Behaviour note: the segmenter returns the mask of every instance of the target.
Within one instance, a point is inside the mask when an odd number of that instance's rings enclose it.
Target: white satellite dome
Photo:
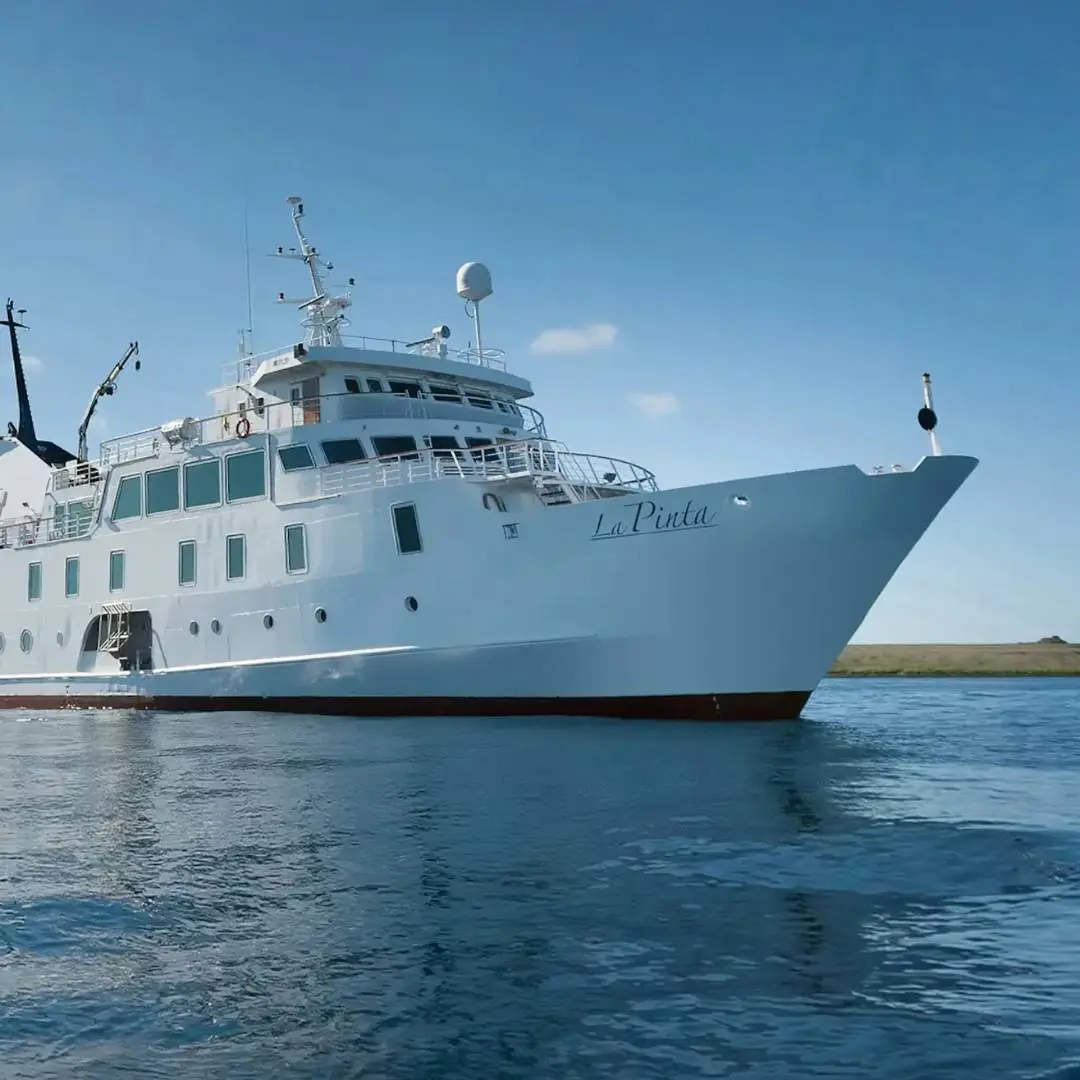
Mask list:
[[[460,267],[457,273],[457,292],[459,296],[467,301],[478,302],[491,295],[493,290],[491,275],[487,267],[482,263],[473,261],[467,263]]]

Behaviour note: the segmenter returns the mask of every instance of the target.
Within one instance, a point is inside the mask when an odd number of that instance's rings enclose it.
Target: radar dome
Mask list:
[[[467,301],[477,302],[491,295],[493,290],[490,272],[486,266],[479,262],[470,262],[463,265],[457,272],[457,292],[459,296]]]

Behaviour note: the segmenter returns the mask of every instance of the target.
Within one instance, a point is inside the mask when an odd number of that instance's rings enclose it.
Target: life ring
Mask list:
[[[242,439],[247,437],[250,433],[251,427],[249,420],[245,417],[241,417],[238,421],[236,427],[236,433],[237,437]]]

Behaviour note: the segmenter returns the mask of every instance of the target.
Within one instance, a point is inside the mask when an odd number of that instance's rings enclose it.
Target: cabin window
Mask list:
[[[482,391],[473,390],[469,390],[467,400],[470,405],[477,407],[488,409],[493,409],[494,406],[490,396]]]
[[[74,502],[66,504],[59,504],[55,506],[53,518],[52,538],[75,538],[86,535],[92,525],[93,513],[93,507],[91,503],[85,502]]]
[[[147,472],[145,477],[146,487],[146,513],[151,514],[179,510],[179,467],[171,468]]]
[[[430,391],[434,399],[438,401],[447,401],[460,403],[461,399],[460,393],[455,386],[432,383],[429,384]]]
[[[347,377],[344,381],[346,391],[349,393],[356,394],[361,392],[359,381],[355,378]]]
[[[262,417],[265,412],[265,397],[259,396],[254,399],[254,410],[257,416]]]
[[[425,440],[434,453],[435,457],[453,457],[453,452],[460,449],[456,436],[439,435],[425,436]]]
[[[389,389],[391,394],[403,395],[415,398],[420,396],[420,388],[419,383],[411,380],[388,380]]]
[[[180,541],[178,548],[179,561],[178,574],[179,585],[186,586],[194,585],[196,580],[196,542],[192,540]]]
[[[229,455],[226,459],[226,494],[229,502],[266,496],[264,451],[261,449]]]
[[[282,469],[287,472],[314,468],[314,461],[308,445],[303,443],[298,443],[290,445],[279,447],[278,454]]]
[[[381,379],[376,378],[367,378],[365,381],[368,393],[382,393],[383,391]]]
[[[79,572],[80,566],[78,557],[68,557],[65,563],[65,597],[70,598],[77,597],[79,592]]]
[[[221,504],[221,477],[220,460],[216,459],[186,464],[184,468],[184,504],[186,509],[208,506],[215,506]]]
[[[227,580],[236,580],[244,577],[246,570],[246,541],[244,535],[231,535],[226,538],[226,574]]]
[[[350,462],[363,460],[367,457],[360,439],[351,438],[347,439],[323,441],[321,445],[328,464],[333,465],[342,464]]]
[[[120,480],[115,499],[112,516],[113,520],[120,520],[141,516],[142,508],[141,488],[142,480],[141,476],[136,475],[126,477]]]
[[[40,600],[42,593],[42,565],[39,561],[29,564],[28,571],[28,600],[33,601]]]
[[[410,436],[373,436],[371,440],[377,456],[407,456],[411,458],[418,458],[418,454],[410,452],[416,451],[416,440]]]
[[[285,541],[286,569],[289,574],[306,573],[307,567],[306,532],[303,524],[295,524],[284,527]]]
[[[125,585],[125,553],[121,551],[111,551],[109,565],[109,591],[113,592],[122,590]]]
[[[474,448],[485,447],[493,445],[493,441],[489,438],[481,438],[467,437],[465,441],[469,448]]]
[[[422,551],[422,546],[415,504],[409,503],[392,506],[393,526],[398,550],[400,554],[415,553]]]

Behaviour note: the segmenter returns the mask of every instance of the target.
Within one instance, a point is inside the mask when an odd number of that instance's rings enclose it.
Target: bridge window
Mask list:
[[[33,601],[40,600],[42,593],[42,565],[39,561],[29,564],[28,571],[28,600]]]
[[[475,407],[489,409],[494,409],[493,402],[489,394],[482,391],[469,389],[468,394],[467,403]]]
[[[196,543],[193,539],[179,542],[178,553],[179,557],[178,578],[179,584],[183,586],[190,586],[195,584],[196,578]]]
[[[410,436],[373,436],[372,442],[377,456],[406,456],[410,458],[418,458],[418,454],[412,452],[416,450],[416,440]]]
[[[404,554],[421,552],[422,547],[415,504],[410,503],[397,505],[392,508],[393,523],[398,552]]]
[[[347,377],[344,381],[345,388],[348,393],[356,394],[361,392],[359,381],[355,378]]]
[[[366,382],[367,391],[371,393],[382,393],[383,389],[381,380],[376,378],[368,378],[364,381]]]
[[[354,438],[323,441],[321,445],[328,464],[333,465],[363,460],[367,457],[360,439]]]
[[[77,597],[79,592],[79,572],[80,566],[78,557],[68,557],[65,563],[65,597],[70,598]]]
[[[185,509],[221,505],[221,474],[220,461],[215,458],[211,460],[186,464],[184,468],[184,501]]]
[[[109,568],[109,592],[121,591],[125,585],[125,553],[121,551],[112,551],[110,555]]]
[[[286,569],[288,574],[297,574],[306,572],[307,565],[306,534],[304,524],[294,524],[285,527],[285,541]]]
[[[226,572],[227,580],[233,580],[242,579],[246,572],[246,541],[244,535],[231,535],[226,538],[227,547],[226,554]]]
[[[151,514],[179,510],[179,467],[171,468],[147,472],[145,479],[146,483],[146,513]]]
[[[425,443],[433,450],[435,457],[452,457],[455,450],[459,450],[460,446],[455,436],[439,435],[425,436]]]
[[[435,400],[439,401],[461,403],[461,395],[457,388],[451,385],[446,385],[434,383],[429,383],[430,392]]]
[[[278,454],[282,469],[287,472],[314,468],[314,461],[308,444],[298,443],[290,445],[279,447]]]
[[[261,449],[229,455],[226,459],[226,495],[229,502],[262,497],[266,495],[265,464],[264,453]]]
[[[141,476],[136,475],[126,477],[120,480],[114,503],[112,516],[113,520],[121,520],[141,516],[142,508],[141,486],[142,482]]]
[[[396,394],[403,395],[415,398],[420,396],[420,387],[419,383],[411,380],[388,380],[389,389],[391,394]]]

